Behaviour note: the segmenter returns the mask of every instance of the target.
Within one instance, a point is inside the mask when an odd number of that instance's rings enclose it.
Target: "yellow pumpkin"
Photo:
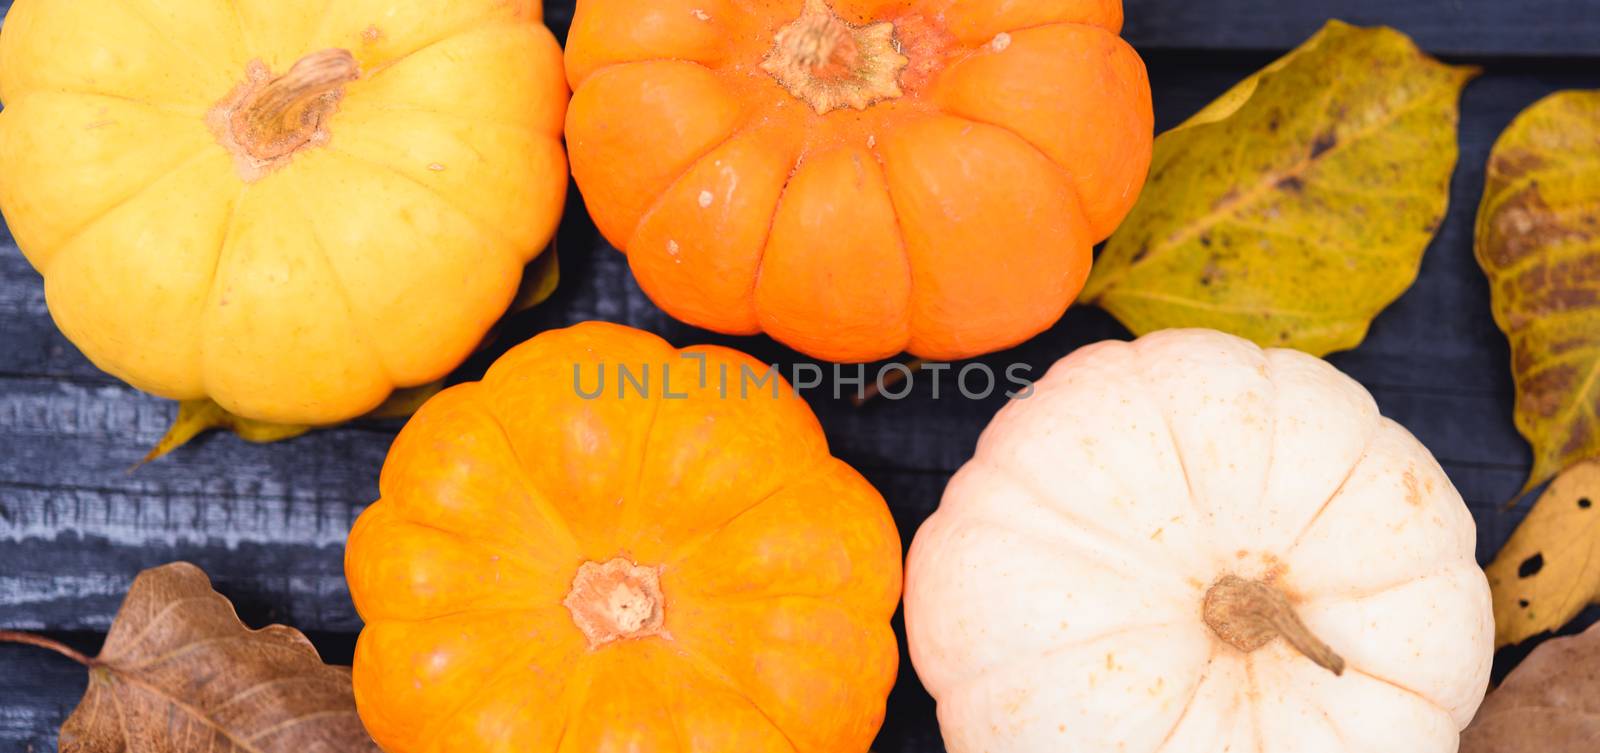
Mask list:
[[[16,0],[0,36],[0,206],[19,246],[44,279],[48,306],[59,327],[96,365],[146,391],[178,400],[210,397],[234,414],[267,421],[318,424],[348,419],[376,407],[395,388],[433,382],[460,363],[512,300],[523,266],[545,248],[559,218],[567,182],[561,134],[567,96],[558,43],[542,23],[539,3],[513,0]]]

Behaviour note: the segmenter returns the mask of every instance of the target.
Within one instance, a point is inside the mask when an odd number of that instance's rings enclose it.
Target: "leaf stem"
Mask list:
[[[95,660],[76,650],[60,642],[34,634],[24,632],[0,630],[0,643],[13,643],[29,645],[47,649],[60,654],[87,667],[94,666]]]
[[[881,395],[883,390],[898,385],[907,378],[905,373],[898,370],[883,377],[881,388],[877,382],[865,386],[857,395],[851,397],[850,401],[855,408],[861,408]],[[912,359],[902,363],[911,372],[917,372],[923,369],[925,362],[921,359]]]

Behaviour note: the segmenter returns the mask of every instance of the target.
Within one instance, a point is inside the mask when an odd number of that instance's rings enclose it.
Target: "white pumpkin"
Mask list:
[[[1486,692],[1494,635],[1488,584],[1474,557],[1475,525],[1460,496],[1429,452],[1401,426],[1380,416],[1368,392],[1328,364],[1300,352],[1261,349],[1242,339],[1206,330],[1182,330],[1086,347],[1057,364],[1025,399],[1014,400],[985,430],[975,456],[951,481],[940,507],[916,535],[907,566],[905,617],[914,668],[935,700],[947,747],[954,753],[1451,753]]]

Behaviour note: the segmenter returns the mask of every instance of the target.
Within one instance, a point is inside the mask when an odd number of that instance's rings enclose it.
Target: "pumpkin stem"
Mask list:
[[[856,28],[839,17],[822,0],[806,0],[801,16],[774,34],[774,45],[761,67],[791,94],[809,105],[819,114],[847,107],[860,110],[876,102],[902,96],[898,77],[911,61],[897,49],[894,24],[886,21]]]
[[[1337,675],[1342,675],[1346,661],[1306,628],[1283,591],[1266,582],[1226,575],[1213,584],[1204,597],[1202,613],[1204,621],[1223,641],[1245,653],[1250,653],[1281,637],[1303,655]]]
[[[575,575],[571,589],[563,604],[568,608],[574,622],[587,639],[591,650],[617,640],[664,635],[664,598],[660,587],[659,568],[642,567],[625,558],[619,557],[602,564],[591,561],[582,564]]]
[[[232,109],[229,121],[233,141],[250,157],[261,162],[270,162],[287,156],[319,137],[325,137],[324,120],[334,111],[343,93],[343,86],[359,77],[358,62],[348,50],[330,49],[310,54],[296,62],[286,73],[244,93]]]

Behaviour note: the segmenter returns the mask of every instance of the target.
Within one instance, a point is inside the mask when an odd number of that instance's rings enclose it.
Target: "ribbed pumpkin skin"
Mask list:
[[[1475,525],[1469,509],[1429,451],[1400,425],[1382,416],[1367,390],[1326,362],[1297,351],[1260,348],[1248,341],[1210,330],[1168,330],[1128,342],[1105,342],[1081,349],[1054,365],[1029,398],[1011,402],[984,431],[974,457],[954,476],[936,512],[919,528],[908,556],[905,611],[910,657],[923,684],[936,700],[945,746],[955,753],[1453,753],[1485,694],[1493,658],[1494,622],[1487,579],[1475,561]],[[1279,633],[1246,650],[1229,641],[1206,608],[1218,586],[1232,579],[1260,581],[1282,595],[1309,632],[1343,658],[1342,675],[1315,663]]]
[[[454,386],[429,401],[402,430],[382,470],[381,499],[360,516],[347,547],[346,570],[355,604],[365,622],[353,668],[360,716],[389,753],[449,751],[538,753],[787,751],[864,752],[878,730],[897,667],[897,641],[888,623],[900,595],[899,537],[880,495],[850,467],[830,456],[820,427],[802,399],[755,390],[742,400],[736,380],[725,399],[719,393],[718,371],[767,368],[734,351],[709,346],[677,351],[655,336],[614,325],[590,323],[538,336],[506,353],[480,382]],[[620,558],[660,570],[665,633],[591,648],[563,603],[582,564]],[[575,368],[589,391],[600,365],[672,364],[671,391],[688,397],[661,400],[661,372],[651,373],[652,398],[618,397],[611,372],[604,396],[586,401],[574,387]],[[698,362],[681,354],[703,356],[710,379],[701,387]]]
[[[565,54],[574,96],[566,124],[574,176],[603,235],[626,253],[641,287],[667,312],[689,323],[726,333],[766,333],[810,355],[843,362],[875,360],[907,350],[925,358],[961,359],[1017,344],[1053,324],[1080,290],[1090,269],[1092,244],[1110,235],[1137,198],[1150,162],[1153,122],[1148,81],[1141,58],[1118,36],[1123,16],[1120,0],[919,0],[841,0],[830,9],[852,25],[890,21],[910,65],[897,77],[903,96],[856,109],[815,112],[761,68],[779,30],[802,13],[803,0],[580,0]]]
[[[57,325],[96,365],[146,391],[177,400],[210,397],[235,414],[282,423],[321,424],[350,418],[376,407],[393,388],[433,382],[461,363],[511,301],[523,266],[545,247],[560,217],[567,181],[561,130],[567,97],[558,44],[542,23],[538,2],[494,0],[16,0],[0,34],[0,207],[23,252],[44,277],[47,302]],[[250,183],[206,118],[244,82],[253,60],[278,77],[306,55],[335,48],[351,52],[361,70],[326,123],[329,142],[294,153],[287,164]]]

